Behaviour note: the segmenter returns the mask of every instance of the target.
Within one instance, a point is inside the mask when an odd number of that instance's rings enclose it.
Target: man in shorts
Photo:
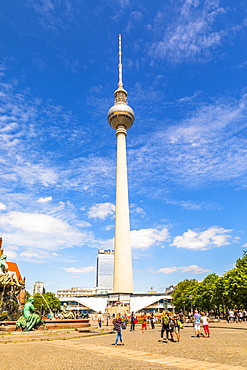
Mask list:
[[[194,325],[195,337],[198,337],[199,339],[200,335],[200,323],[201,315],[197,312],[199,311],[195,310],[194,319]]]

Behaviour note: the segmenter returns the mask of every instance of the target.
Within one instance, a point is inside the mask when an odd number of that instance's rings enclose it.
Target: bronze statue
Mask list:
[[[22,316],[18,319],[16,323],[16,327],[19,328],[21,327],[23,331],[31,331],[36,329],[41,325],[43,324],[43,320],[41,316],[36,313],[35,314],[35,309],[33,304],[34,300],[33,297],[30,297],[24,307],[23,312],[23,316]]]

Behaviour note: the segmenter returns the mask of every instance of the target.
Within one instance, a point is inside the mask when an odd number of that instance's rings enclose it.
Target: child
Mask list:
[[[142,321],[143,319],[142,324],[142,330],[145,330],[143,329],[147,330],[147,317],[145,313],[142,317]]]

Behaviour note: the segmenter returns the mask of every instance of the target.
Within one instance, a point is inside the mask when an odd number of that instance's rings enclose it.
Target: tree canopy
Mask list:
[[[189,280],[187,279],[178,283],[172,295],[174,305],[177,309],[181,309],[189,311],[193,308],[195,309],[208,311],[213,310],[225,310],[231,308],[247,308],[247,251],[244,251],[242,258],[237,259],[236,263],[234,268],[228,271],[222,276],[218,276],[217,274],[213,273],[205,277],[203,281],[199,282],[195,279]]]
[[[35,310],[39,311],[41,314],[45,314],[50,312],[50,310],[52,311],[56,311],[60,310],[60,306],[61,306],[59,299],[55,296],[55,294],[51,292],[48,292],[41,295],[38,293],[34,295],[34,304]]]

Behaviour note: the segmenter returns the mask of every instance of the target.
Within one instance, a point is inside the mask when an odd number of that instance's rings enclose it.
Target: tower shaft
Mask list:
[[[130,230],[129,205],[128,192],[127,160],[126,155],[126,139],[127,131],[123,125],[119,125],[116,130],[117,142],[117,156],[116,179],[116,204],[115,227],[114,254],[114,272],[113,291],[119,293],[133,293],[132,259],[131,253]]]
[[[111,127],[116,130],[117,142],[117,155],[116,178],[116,202],[115,225],[114,254],[114,266],[113,289],[114,293],[133,293],[132,257],[131,254],[130,229],[129,204],[128,193],[127,159],[126,158],[126,141],[127,131],[132,125],[135,119],[134,112],[132,108],[128,105],[127,98],[127,91],[123,88],[122,71],[122,59],[121,36],[119,34],[119,65],[118,63],[119,75],[118,88],[114,93],[115,100],[114,105],[108,110],[108,121]]]

